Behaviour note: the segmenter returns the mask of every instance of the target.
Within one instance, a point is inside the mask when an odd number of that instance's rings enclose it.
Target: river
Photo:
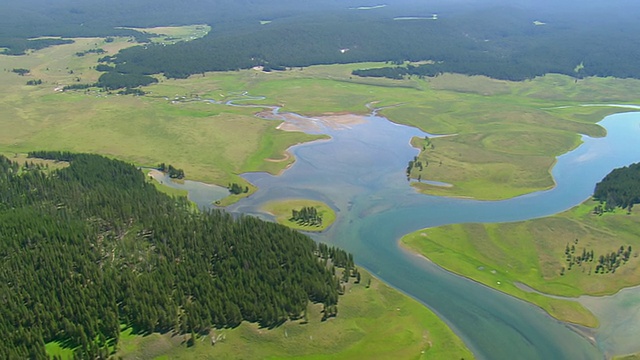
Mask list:
[[[310,235],[317,240],[339,246],[353,253],[357,263],[384,281],[421,302],[438,314],[463,340],[478,359],[598,359],[619,349],[610,336],[596,333],[595,345],[565,324],[554,319],[535,306],[446,271],[425,259],[408,252],[397,244],[401,236],[421,228],[461,222],[502,222],[524,220],[558,213],[578,204],[590,196],[596,183],[614,168],[640,161],[640,147],[635,145],[640,133],[640,113],[626,113],[609,116],[599,123],[609,132],[605,138],[583,137],[583,144],[576,149],[559,157],[552,171],[556,184],[554,188],[503,201],[481,201],[420,195],[408,185],[404,171],[407,163],[418,151],[409,145],[411,137],[428,135],[418,129],[393,123],[374,114],[362,123],[341,129],[323,128],[316,131],[332,136],[330,140],[301,144],[290,149],[297,161],[279,177],[261,173],[244,174],[246,179],[260,188],[255,194],[229,207],[227,211],[254,215],[270,219],[258,209],[265,201],[286,198],[308,198],[323,201],[335,209],[339,217],[333,226],[323,233]]]

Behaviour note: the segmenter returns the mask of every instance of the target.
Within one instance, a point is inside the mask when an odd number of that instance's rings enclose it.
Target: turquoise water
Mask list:
[[[417,129],[392,123],[381,117],[372,116],[363,124],[353,126],[348,130],[322,129],[322,133],[331,134],[332,140],[299,145],[291,149],[297,160],[291,168],[278,177],[263,173],[244,174],[261,190],[227,209],[232,212],[247,213],[269,219],[259,211],[260,205],[269,200],[294,197],[310,198],[326,202],[338,212],[337,222],[324,233],[312,235],[315,239],[342,247],[354,254],[358,263],[386,282],[420,301],[440,315],[465,342],[479,359],[579,359],[604,358],[601,349],[611,351],[611,345],[601,336],[595,346],[565,324],[553,319],[534,306],[469,280],[447,272],[423,258],[407,252],[398,246],[398,240],[404,234],[426,227],[465,222],[502,222],[528,219],[558,213],[580,203],[590,196],[596,183],[613,168],[640,161],[640,147],[635,145],[640,136],[640,113],[627,113],[609,116],[600,123],[608,132],[607,137],[598,139],[583,137],[584,143],[574,151],[559,157],[553,173],[557,186],[551,190],[538,192],[504,201],[480,201],[427,196],[416,193],[409,185],[404,172],[407,162],[419,152],[408,144],[411,137],[427,135]]]

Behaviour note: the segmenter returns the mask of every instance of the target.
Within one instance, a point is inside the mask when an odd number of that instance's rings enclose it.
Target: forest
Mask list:
[[[594,199],[604,204],[604,209],[596,207],[596,212],[600,213],[603,211],[610,211],[618,207],[624,209],[631,211],[634,205],[640,203],[640,163],[636,163],[624,167],[615,169],[608,174],[601,182],[597,183],[593,195]]]
[[[292,208],[292,215],[290,220],[306,226],[322,226],[322,214],[318,213],[317,208],[310,206],[305,206],[298,210]]]
[[[273,68],[291,68],[322,64],[385,61],[401,62],[430,60],[435,63],[410,68],[400,67],[385,69],[387,77],[399,78],[405,75],[433,76],[443,72],[451,72],[510,80],[523,80],[550,73],[559,73],[579,78],[589,76],[611,76],[623,78],[640,78],[640,64],[632,60],[640,56],[639,39],[618,31],[617,25],[604,23],[596,29],[554,28],[533,25],[526,14],[508,10],[509,14],[496,11],[483,18],[471,20],[466,14],[442,21],[397,21],[372,18],[352,18],[338,16],[319,22],[282,21],[260,28],[250,25],[241,33],[212,33],[201,39],[168,46],[157,45],[139,46],[123,50],[109,60],[116,65],[115,70],[122,73],[152,74],[161,73],[171,78],[181,78],[210,71],[236,70],[261,65]],[[505,21],[510,25],[508,29],[503,28]]]
[[[250,68],[259,65],[269,70],[303,67],[319,64],[349,63],[374,61],[395,63],[431,61],[417,66],[393,66],[375,69],[363,69],[353,73],[360,76],[383,76],[397,79],[408,75],[432,76],[445,72],[487,76],[498,79],[523,80],[550,73],[559,73],[579,78],[593,76],[628,78],[640,78],[640,38],[634,35],[640,31],[640,23],[632,15],[640,10],[640,4],[621,1],[595,2],[576,7],[543,1],[489,1],[485,3],[435,1],[432,5],[402,1],[370,11],[354,11],[355,2],[318,1],[303,5],[289,0],[240,2],[222,1],[213,8],[199,0],[191,0],[192,7],[164,1],[166,8],[149,4],[131,10],[131,14],[117,13],[100,5],[81,4],[66,0],[75,5],[65,11],[45,2],[43,8],[54,7],[57,21],[44,28],[51,15],[11,8],[24,5],[6,4],[8,13],[17,12],[22,21],[0,31],[0,45],[6,53],[17,54],[37,44],[26,36],[56,35],[61,36],[133,36],[142,44],[102,58],[100,70],[106,70],[103,86],[113,88],[150,84],[149,74],[163,74],[170,78],[182,78],[210,71],[224,71]],[[214,29],[204,38],[169,45],[149,43],[147,34],[122,27],[210,23]],[[436,20],[397,20],[407,15],[429,15],[442,12]],[[209,11],[195,11],[198,5]],[[28,0],[38,3],[44,0]]]
[[[173,198],[161,193],[133,165],[96,155],[41,151],[30,153],[30,157],[69,162],[68,166],[55,170],[29,163],[19,164],[0,156],[0,321],[0,330],[4,335],[0,348],[0,358],[46,358],[44,343],[58,341],[74,349],[77,358],[106,358],[117,346],[121,326],[133,327],[136,333],[167,332],[202,334],[216,327],[235,327],[242,321],[256,322],[266,327],[273,327],[287,320],[301,317],[309,302],[323,303],[328,316],[335,315],[341,284],[335,273],[334,265],[354,270],[353,257],[341,250],[316,243],[308,237],[283,226],[246,216],[235,217],[218,210],[199,212],[183,198]]]

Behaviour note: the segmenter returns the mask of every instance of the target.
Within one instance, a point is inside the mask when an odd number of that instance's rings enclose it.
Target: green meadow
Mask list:
[[[189,335],[153,334],[146,336],[133,336],[130,329],[124,331],[116,356],[125,359],[147,358],[170,359],[205,359],[212,358],[235,359],[282,359],[286,358],[307,359],[351,359],[355,358],[396,359],[414,358],[419,359],[470,359],[474,357],[454,333],[428,309],[416,301],[387,286],[360,268],[362,275],[362,282],[354,285],[352,281],[347,285],[346,294],[339,298],[338,316],[322,322],[321,305],[309,304],[307,312],[307,320],[290,321],[274,329],[261,328],[255,324],[245,322],[235,329],[214,329],[210,334],[197,337],[194,347],[186,345]],[[212,335],[217,340],[214,346],[211,341]]]
[[[583,294],[596,295],[610,295],[623,288],[640,284],[640,261],[637,254],[640,249],[640,214],[627,214],[626,210],[620,210],[600,216],[593,213],[593,209],[597,202],[590,200],[563,213],[543,218],[513,223],[485,224],[458,224],[424,229],[405,236],[401,241],[402,245],[423,255],[448,270],[470,278],[496,289],[537,304],[558,319],[593,327],[597,325],[597,320],[577,302],[546,297],[539,293],[568,297],[576,297]],[[621,246],[632,248],[631,257],[613,272],[595,273],[599,256],[617,252]],[[570,247],[570,256],[579,256],[585,251],[594,251],[595,259],[570,266],[565,251]],[[524,284],[538,292],[517,285]]]
[[[566,76],[550,75],[523,82],[512,82],[450,74],[424,79],[412,78],[401,80],[353,77],[351,70],[384,65],[379,63],[315,66],[268,73],[252,70],[195,75],[187,79],[172,80],[159,76],[159,83],[144,88],[145,97],[121,96],[96,89],[62,92],[53,90],[69,84],[95,82],[100,74],[93,69],[99,55],[90,53],[82,57],[74,56],[76,52],[102,47],[109,55],[131,45],[130,39],[118,39],[110,44],[101,39],[76,39],[76,43],[48,48],[17,57],[0,56],[2,65],[0,97],[0,125],[5,129],[0,136],[0,152],[24,152],[37,148],[95,152],[146,165],[167,162],[184,169],[188,178],[225,186],[231,182],[246,183],[237,175],[251,171],[280,172],[296,160],[285,155],[287,147],[320,138],[298,132],[284,132],[276,129],[280,122],[261,119],[253,115],[261,109],[232,107],[200,100],[224,101],[242,98],[243,91],[252,96],[263,96],[264,100],[244,100],[242,104],[279,105],[283,110],[309,116],[342,113],[369,114],[368,105],[383,108],[380,113],[392,121],[417,127],[429,133],[451,135],[432,139],[433,148],[422,150],[419,157],[427,166],[413,177],[453,184],[447,188],[415,183],[418,190],[430,194],[488,199],[503,199],[554,186],[549,170],[557,156],[579,146],[580,134],[603,136],[605,130],[594,124],[605,116],[626,109],[601,107],[578,107],[586,103],[637,103],[640,81],[631,79],[591,78],[576,81]],[[195,27],[185,30],[145,29],[184,36],[204,29]],[[12,68],[28,68],[32,72],[22,77],[11,72]],[[26,86],[27,80],[43,80],[42,85]]]
[[[616,360],[636,360],[640,359],[640,354],[631,354],[629,355],[617,356],[612,359]]]
[[[155,36],[150,40],[155,43],[170,44],[176,43],[182,41],[188,41],[203,37],[208,34],[211,29],[210,25],[202,24],[195,24],[197,25],[177,26],[156,27],[150,28],[142,28],[122,27],[125,29],[135,30],[147,34],[153,35]]]
[[[551,75],[524,82],[512,82],[449,74],[430,79],[413,78],[402,80],[359,78],[350,75],[353,69],[382,66],[374,63],[321,66],[267,73],[251,70],[202,76],[151,86],[164,95],[184,93],[190,88],[197,95],[222,100],[243,90],[266,98],[252,103],[278,105],[287,111],[308,115],[319,115],[341,113],[369,114],[367,105],[382,108],[381,113],[392,121],[417,127],[432,134],[449,136],[431,138],[432,148],[424,149],[417,144],[422,162],[430,164],[419,173],[413,172],[412,177],[449,183],[454,186],[444,188],[421,183],[413,184],[421,191],[435,195],[470,197],[487,200],[504,199],[551,187],[554,183],[550,173],[556,157],[578,146],[581,134],[597,137],[606,135],[604,129],[595,124],[605,116],[628,109],[579,105],[597,103],[636,103],[640,80],[591,78],[577,81],[565,76]]]
[[[131,46],[126,39],[118,39],[111,44],[99,39],[76,39],[76,43],[49,48],[20,57],[0,56],[0,62],[7,71],[0,72],[0,80],[4,85],[0,90],[0,125],[3,130],[0,134],[0,151],[4,153],[24,153],[36,149],[64,150],[99,153],[146,166],[166,162],[183,169],[189,178],[226,186],[230,182],[245,183],[239,174],[250,171],[263,171],[277,173],[291,164],[294,160],[268,161],[282,159],[287,148],[295,144],[321,138],[301,133],[276,131],[279,122],[260,119],[252,115],[256,110],[203,103],[173,103],[162,96],[156,96],[154,88],[147,89],[150,95],[141,97],[122,96],[93,89],[77,91],[57,91],[64,85],[96,81],[100,74],[94,70],[98,55],[93,53],[78,58],[74,53],[98,47],[104,48],[110,55],[122,47]],[[32,71],[24,77],[9,71],[14,68],[27,68]],[[26,81],[40,78],[44,83],[36,86],[27,86]],[[157,88],[171,92],[172,87],[161,84]]]

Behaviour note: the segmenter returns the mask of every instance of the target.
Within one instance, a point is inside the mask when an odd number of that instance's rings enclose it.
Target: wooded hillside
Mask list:
[[[68,167],[49,172],[44,167],[14,163],[0,155],[0,331],[5,335],[0,344],[0,358],[46,358],[44,344],[55,339],[76,348],[76,354],[85,358],[105,357],[117,342],[122,323],[142,333],[171,331],[198,333],[216,327],[235,326],[245,320],[272,327],[290,318],[301,317],[309,301],[323,303],[335,313],[340,284],[331,271],[332,265],[353,266],[352,257],[340,250],[318,245],[308,237],[279,225],[244,216],[236,218],[222,211],[199,212],[183,199],[171,198],[157,191],[136,168],[129,164],[95,155],[45,152],[37,152],[29,155],[71,162]]]
[[[640,163],[636,163],[631,165],[615,169],[611,172],[600,182],[596,184],[594,195],[594,199],[599,200],[601,203],[605,203],[605,210],[611,210],[618,207],[631,211],[634,205],[640,203]]]

